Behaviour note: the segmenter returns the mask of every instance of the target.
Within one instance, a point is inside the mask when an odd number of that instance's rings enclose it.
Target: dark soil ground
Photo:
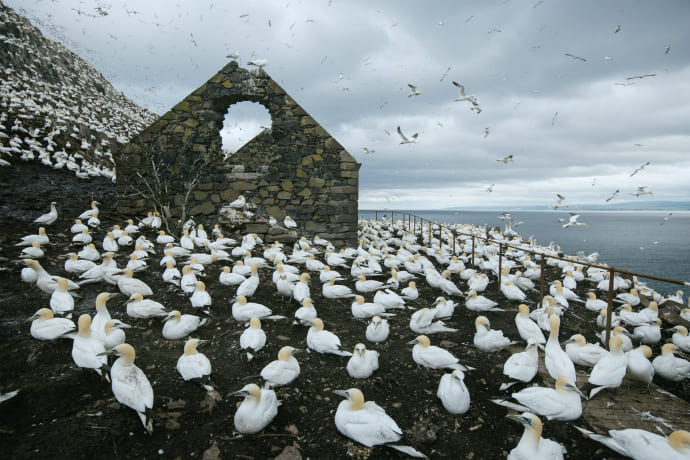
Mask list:
[[[5,458],[271,458],[292,446],[292,452],[311,458],[397,458],[401,454],[383,447],[366,448],[339,434],[332,419],[340,399],[332,390],[359,387],[367,400],[374,400],[398,422],[408,441],[431,457],[468,458],[502,458],[517,444],[523,428],[505,418],[506,410],[488,401],[501,393],[498,386],[506,380],[501,371],[509,351],[489,355],[476,350],[472,344],[475,313],[465,309],[463,299],[448,324],[460,332],[431,335],[432,344],[444,346],[476,371],[468,372],[465,380],[473,399],[468,413],[456,417],[446,412],[435,395],[443,371],[420,368],[412,361],[410,341],[417,335],[408,326],[412,310],[401,311],[391,320],[392,334],[384,344],[366,344],[381,353],[380,368],[371,379],[352,380],[344,370],[348,358],[305,352],[296,355],[303,372],[293,384],[276,390],[281,403],[277,417],[258,435],[242,436],[234,431],[233,420],[237,398],[228,394],[251,382],[260,383],[259,372],[285,344],[306,350],[306,328],[287,320],[262,322],[269,341],[251,362],[238,344],[244,326],[232,319],[230,307],[235,290],[217,282],[221,264],[210,267],[205,282],[213,298],[211,323],[198,331],[198,337],[211,341],[200,349],[210,358],[220,400],[213,400],[197,384],[184,382],[174,367],[183,350],[183,341],[167,341],[161,337],[161,320],[134,320],[126,315],[122,296],[107,303],[112,316],[135,326],[127,332],[127,340],[137,351],[136,363],[147,375],[154,388],[154,433],[149,437],[133,410],[117,404],[108,385],[92,371],[79,369],[71,360],[71,340],[44,342],[31,337],[26,319],[49,302],[49,295],[20,280],[19,248],[13,247],[20,237],[38,230],[32,220],[49,209],[49,203],[56,200],[61,218],[47,229],[51,242],[41,263],[50,274],[65,275],[62,259],[57,257],[73,250],[69,228],[75,218],[88,207],[92,198],[101,201],[101,229],[93,233],[98,247],[107,229],[126,220],[114,212],[114,184],[101,179],[80,180],[68,172],[54,171],[37,164],[21,164],[0,170],[0,389],[5,392],[20,388],[20,395],[0,405],[0,457]],[[344,349],[351,350],[357,342],[363,342],[367,320],[352,319],[349,301],[322,298],[319,278],[313,278],[311,290],[315,306],[327,327],[341,338]],[[610,450],[581,436],[572,423],[544,421],[544,436],[565,444],[568,458],[616,457]],[[193,309],[186,296],[161,280],[160,251],[149,263],[150,269],[137,275],[154,289],[154,298],[169,308],[191,313]],[[296,305],[280,299],[270,279],[271,270],[260,270],[261,286],[252,300],[270,306],[274,312],[292,318]],[[501,328],[511,338],[518,339],[513,319],[518,305],[496,294],[496,279],[492,279],[485,295],[498,300],[507,311],[487,313],[493,328]],[[576,304],[563,320],[561,341],[578,331],[594,342],[594,315]],[[117,287],[103,283],[82,286],[74,314],[95,313],[95,297],[102,291],[116,292]],[[420,298],[407,304],[414,308],[430,306],[439,292],[419,281]],[[656,378],[655,383],[688,401],[690,394],[688,383],[672,384]],[[116,257],[119,266],[125,266],[129,251],[124,249]],[[531,292],[528,304],[536,305],[538,292]],[[589,286],[581,282],[580,295]],[[558,275],[554,270],[547,278],[553,280]],[[536,377],[537,384],[552,385]],[[464,282],[456,280],[461,289],[466,290]],[[577,425],[591,426],[581,419]],[[354,288],[354,280],[344,282]]]

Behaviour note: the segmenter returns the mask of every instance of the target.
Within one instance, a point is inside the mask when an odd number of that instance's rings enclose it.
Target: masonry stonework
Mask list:
[[[255,215],[241,227],[245,231],[252,230],[272,240],[277,239],[289,240],[296,233],[282,232],[267,223],[270,216],[281,222],[287,214],[296,221],[301,234],[316,234],[338,245],[353,244],[357,241],[358,177],[360,164],[303,109],[262,69],[247,71],[233,61],[116,152],[118,211],[130,215],[142,214],[152,209],[152,204],[156,203],[173,218],[193,217],[196,222],[230,224],[223,216],[222,207],[243,194]],[[272,120],[271,129],[265,129],[236,152],[224,159],[220,134],[226,113],[231,105],[243,101],[257,102],[267,108]]]

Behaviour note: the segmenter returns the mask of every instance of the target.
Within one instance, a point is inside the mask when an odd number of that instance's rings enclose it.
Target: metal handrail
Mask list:
[[[416,228],[417,218],[420,222],[422,243],[424,243],[424,221],[429,222],[429,244],[433,236],[433,229],[432,224],[439,227],[439,240],[442,244],[442,230],[446,230],[453,235],[453,254],[456,255],[455,244],[457,235],[472,236],[472,249],[471,262],[474,266],[475,252],[475,238],[480,239],[490,243],[499,245],[499,251],[498,290],[500,291],[502,273],[501,272],[502,258],[506,247],[519,251],[539,256],[541,261],[540,270],[540,305],[543,300],[544,294],[544,284],[545,262],[547,258],[570,262],[575,262],[571,259],[560,257],[515,246],[505,242],[489,238],[487,225],[484,237],[472,233],[460,232],[452,228],[448,229],[445,225],[415,215],[411,213],[398,211],[403,215],[402,223],[407,215],[408,231],[412,228],[412,232],[416,234]],[[614,277],[618,273],[686,286],[690,286],[690,282],[686,282],[650,275],[638,273],[623,269],[581,261],[577,261],[576,264],[608,271],[609,275],[609,284],[607,304],[607,319],[606,324],[605,347],[608,348],[611,329],[611,321],[613,305]],[[387,210],[382,212],[390,213],[392,222],[394,222],[394,211]],[[410,226],[410,218],[414,218],[414,224]],[[375,211],[375,220],[378,220],[378,211]]]

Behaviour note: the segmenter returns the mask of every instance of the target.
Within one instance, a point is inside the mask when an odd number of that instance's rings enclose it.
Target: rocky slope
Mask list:
[[[39,160],[46,165],[58,168],[67,167],[81,177],[97,175],[114,176],[114,166],[111,152],[117,143],[124,143],[156,119],[157,115],[139,106],[118,91],[95,69],[84,60],[60,44],[48,39],[28,21],[0,2],[0,137],[0,161],[4,166],[20,160]]]

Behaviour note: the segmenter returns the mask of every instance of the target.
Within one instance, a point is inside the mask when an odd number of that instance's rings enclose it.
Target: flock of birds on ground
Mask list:
[[[295,307],[293,321],[304,326],[308,351],[348,357],[345,370],[352,378],[367,379],[378,370],[380,355],[374,348],[389,338],[389,319],[420,296],[416,283],[423,281],[439,293],[433,306],[419,308],[410,316],[409,329],[418,336],[412,341],[412,358],[418,366],[451,371],[440,379],[436,393],[446,411],[463,415],[472,402],[463,378],[474,369],[461,363],[451,351],[431,343],[433,334],[458,332],[444,323],[458,306],[476,313],[473,346],[485,353],[495,353],[520,342],[526,345],[524,351],[513,353],[503,364],[503,373],[514,383],[531,381],[538,373],[539,349],[543,349],[545,369],[555,381],[554,388],[531,386],[495,402],[520,413],[508,417],[524,426],[524,434],[508,458],[562,458],[562,445],[541,437],[542,419],[573,421],[582,415],[581,399],[618,388],[626,378],[650,385],[654,375],[677,382],[690,377],[690,362],[674,355],[677,349],[690,354],[690,338],[683,324],[662,329],[658,306],[670,300],[683,305],[683,291],[665,299],[636,279],[614,278],[615,300],[622,304],[611,318],[612,329],[608,350],[578,334],[561,343],[559,336],[561,318],[573,302],[582,302],[600,327],[606,327],[606,303],[596,295],[609,290],[608,270],[581,265],[577,257],[545,260],[548,265],[562,269],[562,277],[550,284],[549,294],[531,308],[524,302],[540,276],[541,266],[521,249],[556,256],[559,250],[492,231],[488,235],[495,240],[513,244],[502,257],[500,292],[507,302],[520,303],[513,331],[493,330],[485,313],[504,310],[484,295],[490,276],[498,276],[499,256],[497,244],[476,244],[474,266],[467,253],[472,251],[472,235],[481,236],[486,229],[460,224],[454,253],[450,231],[436,227],[442,237],[422,233],[425,247],[403,222],[360,220],[360,246],[337,250],[327,239],[302,237],[289,248],[280,243],[266,244],[254,233],[233,238],[224,237],[217,226],[210,232],[188,220],[179,239],[164,233],[160,216],[153,212],[136,224],[133,219],[107,229],[103,238],[97,202],[76,218],[70,230],[75,251],[65,255],[64,268],[69,278],[52,275],[42,267],[43,247],[51,243],[45,229],[59,218],[55,202],[49,212],[35,219],[39,232],[24,236],[16,245],[23,265],[21,279],[51,296],[31,319],[30,334],[38,340],[73,339],[72,358],[77,366],[90,369],[110,380],[115,399],[136,412],[149,433],[153,430],[151,415],[155,391],[144,372],[135,365],[135,349],[125,341],[129,325],[111,317],[106,302],[117,295],[127,297],[126,314],[133,319],[163,317],[162,336],[168,340],[187,339],[176,368],[184,380],[198,380],[211,392],[211,361],[196,348],[203,342],[193,336],[207,321],[213,297],[199,278],[221,264],[219,282],[235,292],[232,315],[237,322],[248,324],[239,340],[249,359],[267,343],[261,321],[289,319],[273,313],[271,307],[250,300],[258,290],[273,290]],[[250,383],[235,392],[244,398],[234,415],[234,429],[243,434],[254,434],[265,428],[277,414],[280,403],[273,388],[292,384],[301,374],[295,346],[283,346],[277,358],[259,371],[265,385]],[[366,399],[358,388],[336,390],[345,399],[338,405],[334,421],[340,433],[366,446],[386,444],[412,456],[424,456],[416,448],[399,444],[403,431],[382,407]],[[636,429],[612,430],[607,437],[582,429],[583,433],[632,458],[689,458],[690,433],[680,430],[667,437]],[[370,319],[364,336],[351,352],[343,350],[339,337],[326,329],[312,300],[310,280],[318,280],[322,297],[350,303],[352,317]],[[194,314],[171,311],[156,300],[156,293],[136,276],[144,270],[151,274],[157,265],[165,282],[187,294]],[[75,325],[71,315],[75,305],[74,292],[93,282],[104,288],[95,301],[95,315],[82,314]],[[576,366],[589,370],[590,396],[576,387]],[[577,283],[594,283],[586,301],[574,293]],[[667,342],[653,360],[651,347],[665,338]],[[642,294],[650,299],[648,307],[638,309]],[[128,254],[126,266],[119,266],[115,258]],[[682,319],[690,322],[690,308],[679,313]],[[118,356],[108,372],[107,355]],[[591,263],[598,257],[595,253],[584,260]],[[466,282],[466,293],[458,287]]]

